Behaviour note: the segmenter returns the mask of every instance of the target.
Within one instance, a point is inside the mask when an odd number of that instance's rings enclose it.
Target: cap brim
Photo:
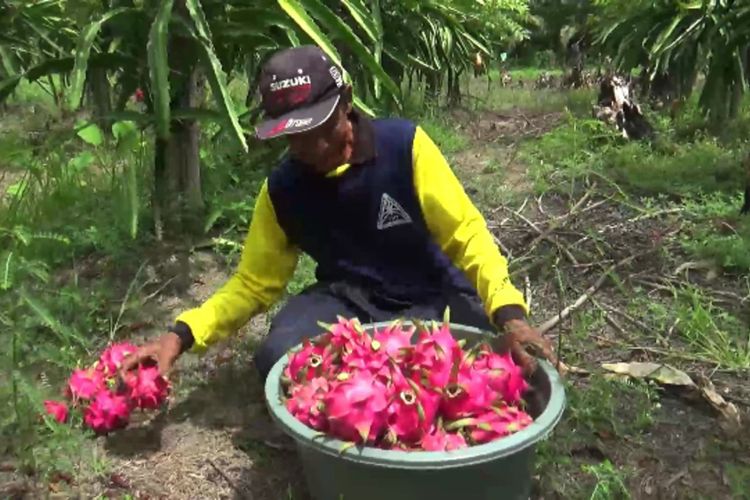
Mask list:
[[[314,129],[328,120],[339,102],[341,96],[337,94],[328,99],[304,108],[296,109],[279,117],[266,120],[259,124],[256,128],[256,136],[262,140],[303,132]]]

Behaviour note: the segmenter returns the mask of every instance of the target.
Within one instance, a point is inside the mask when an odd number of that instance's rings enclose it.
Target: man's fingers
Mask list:
[[[142,348],[133,354],[128,354],[122,361],[120,369],[122,373],[126,373],[131,370],[135,368],[138,364]]]
[[[551,342],[547,339],[542,339],[542,345],[543,353],[546,359],[552,364],[556,366],[557,364],[557,358],[554,352]]]
[[[136,353],[130,354],[122,360],[121,371],[123,375],[134,369],[145,361],[152,359],[157,359],[155,349],[150,345],[145,345],[147,346],[140,347]]]
[[[516,362],[522,367],[524,374],[528,376],[535,372],[537,365],[536,360],[525,349],[523,345],[516,343],[511,346],[512,355]]]

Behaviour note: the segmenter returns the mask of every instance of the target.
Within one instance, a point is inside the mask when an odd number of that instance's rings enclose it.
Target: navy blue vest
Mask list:
[[[340,176],[328,177],[313,174],[301,164],[287,158],[268,177],[268,190],[280,225],[292,243],[311,256],[317,262],[316,277],[319,281],[343,281],[359,285],[389,297],[416,300],[458,292],[476,293],[462,272],[457,269],[435,243],[428,231],[414,188],[412,156],[412,146],[416,128],[413,123],[402,119],[382,119],[373,121],[376,154],[374,159],[351,167]]]

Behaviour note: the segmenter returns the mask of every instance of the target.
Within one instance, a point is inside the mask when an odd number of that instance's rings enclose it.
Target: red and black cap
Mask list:
[[[343,72],[318,46],[307,45],[279,51],[270,58],[262,68],[259,83],[261,98],[261,106],[264,112],[264,121],[257,126],[256,132],[258,139],[267,139],[311,130],[325,122],[331,115],[341,99],[341,92],[344,86]]]

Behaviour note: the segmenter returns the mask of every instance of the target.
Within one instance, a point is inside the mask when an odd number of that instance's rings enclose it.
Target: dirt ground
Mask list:
[[[268,317],[255,318],[239,335],[200,358],[189,354],[182,358],[173,380],[177,389],[168,411],[96,442],[112,473],[85,484],[66,487],[59,497],[206,499],[241,498],[263,500],[306,499],[301,469],[294,453],[266,446],[263,439],[275,432],[264,411],[263,392],[252,363],[251,349],[267,331]],[[535,499],[578,498],[581,491],[575,485],[590,484],[592,475],[581,468],[608,459],[618,470],[627,470],[627,487],[634,498],[738,498],[731,465],[750,466],[750,434],[745,426],[728,434],[719,424],[719,417],[705,402],[681,391],[654,386],[646,392],[624,392],[613,397],[609,389],[587,373],[569,373],[566,378],[576,405],[550,439],[540,447],[540,466],[535,475]],[[586,208],[603,200],[591,194],[578,215],[568,213],[575,201],[552,195],[539,200],[528,196],[531,185],[523,163],[516,158],[520,141],[547,132],[563,119],[561,113],[522,114],[472,113],[458,110],[454,119],[471,139],[470,145],[450,158],[471,195],[484,196],[483,179],[500,178],[511,200],[526,199],[523,210],[499,208],[485,213],[489,224],[506,250],[528,278],[538,325],[562,307],[552,272],[560,260],[534,264],[527,253],[557,255],[561,241],[568,243],[592,228],[611,237],[606,257],[614,263],[633,253],[640,256],[619,271],[626,287],[636,287],[637,281],[675,264],[653,250],[675,222],[668,216],[637,221],[638,232],[625,230],[633,215],[606,201],[587,212]],[[154,334],[180,311],[200,303],[226,280],[231,270],[222,259],[208,252],[195,252],[188,261],[167,257],[150,272],[156,282],[165,282],[179,274],[189,277],[164,288],[143,308],[144,325],[132,325],[136,341]],[[622,318],[591,326],[584,337],[572,335],[575,320],[564,321],[553,333],[564,361],[590,372],[603,362],[659,360],[656,348],[671,349],[657,343],[653,336],[629,337]],[[566,264],[568,302],[601,275],[601,261],[595,265],[580,258],[588,252],[582,249]],[[750,388],[746,378],[729,373],[710,373],[720,393],[737,403],[746,422]],[[546,221],[565,216],[566,229],[549,241],[522,219]],[[603,290],[596,298],[600,306],[622,307],[622,296],[615,290]],[[606,227],[624,222],[620,229],[609,236]],[[692,373],[703,372],[706,367],[685,365]],[[732,289],[732,282],[715,285],[715,289]],[[658,300],[659,290],[644,290]],[[647,415],[649,424],[638,423]],[[750,496],[750,483],[743,498]]]

